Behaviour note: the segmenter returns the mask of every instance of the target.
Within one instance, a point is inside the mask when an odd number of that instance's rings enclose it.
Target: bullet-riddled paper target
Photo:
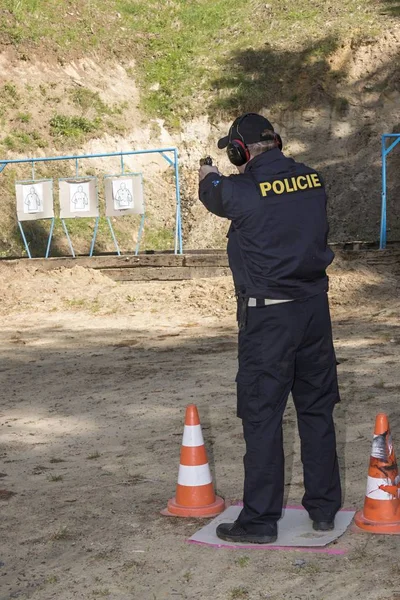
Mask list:
[[[121,216],[129,214],[144,214],[144,202],[142,178],[141,174],[129,174],[116,177],[108,175],[105,179],[105,188],[106,216]]]
[[[17,217],[19,221],[23,221],[45,219],[49,219],[54,217],[53,195],[53,184],[52,180],[43,180],[39,181],[34,181],[16,182]]]
[[[59,180],[60,212],[60,218],[98,217],[99,213],[96,178],[79,178],[75,179]]]

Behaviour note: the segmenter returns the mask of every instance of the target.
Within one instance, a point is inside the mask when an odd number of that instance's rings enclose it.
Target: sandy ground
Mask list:
[[[0,599],[62,600],[108,598],[115,600],[213,599],[328,600],[363,598],[369,600],[400,600],[399,537],[372,536],[348,531],[337,544],[348,551],[345,556],[306,554],[300,551],[220,550],[188,545],[185,540],[198,529],[202,522],[161,517],[160,511],[175,491],[185,404],[195,402],[199,409],[217,491],[228,500],[241,499],[243,442],[240,422],[235,416],[236,335],[232,289],[229,278],[182,283],[116,284],[95,271],[79,269],[42,273],[26,263],[0,266],[1,379],[0,438]],[[363,503],[375,413],[382,410],[389,414],[395,444],[400,444],[400,414],[398,410],[400,333],[398,285],[392,271],[373,271],[361,263],[350,266],[339,261],[331,273],[331,295],[342,398],[336,412],[345,507],[360,508]],[[289,403],[285,419],[285,443],[287,462],[287,500],[299,504],[302,496],[301,466],[293,406]]]

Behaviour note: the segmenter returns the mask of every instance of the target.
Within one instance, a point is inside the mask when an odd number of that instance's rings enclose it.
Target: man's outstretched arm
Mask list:
[[[199,171],[199,198],[208,211],[218,216],[228,218],[225,210],[223,206],[222,192],[223,182],[226,177],[222,176],[216,167],[207,165],[202,165]]]

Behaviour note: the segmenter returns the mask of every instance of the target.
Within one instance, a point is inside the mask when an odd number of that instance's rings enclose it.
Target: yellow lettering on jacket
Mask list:
[[[280,194],[284,193],[285,189],[285,185],[283,181],[279,180],[275,180],[272,184],[272,188],[275,193],[280,195]]]
[[[295,189],[290,187],[290,183],[288,179],[284,179],[285,189],[286,187],[286,192],[290,193],[291,192],[295,191]]]
[[[262,196],[265,197],[267,196],[268,191],[270,191],[272,187],[270,182],[262,182],[264,183],[260,183],[260,187]]]
[[[311,174],[311,178],[313,182],[315,188],[316,187],[322,187],[322,185],[317,174],[313,173],[315,174]]]
[[[300,181],[304,181],[307,182],[307,180],[305,176],[298,176],[297,179],[297,183],[298,187],[300,190],[304,190],[307,189],[308,186],[306,182],[305,184],[300,184]]]
[[[289,178],[277,179],[271,182],[267,181],[259,184],[262,197],[267,197],[269,192],[273,191],[274,194],[279,195],[285,193],[291,193],[315,188],[324,187],[317,173],[313,173],[311,174],[301,175]]]

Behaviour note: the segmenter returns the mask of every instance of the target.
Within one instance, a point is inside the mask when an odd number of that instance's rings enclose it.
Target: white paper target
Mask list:
[[[142,177],[140,173],[132,173],[119,176],[105,176],[105,183],[106,217],[118,217],[131,214],[144,214],[144,198]]]
[[[112,181],[113,190],[114,210],[128,210],[134,208],[134,201],[133,182],[130,178],[122,181],[114,180]]]
[[[16,193],[17,215],[19,221],[24,221],[54,218],[53,195],[53,184],[52,180],[43,180],[37,181],[34,180],[30,181],[16,182],[15,187]]]
[[[76,218],[95,217],[99,216],[99,212],[97,192],[96,178],[91,178],[87,178],[66,180],[63,179],[59,180],[60,218]]]
[[[70,212],[89,212],[90,208],[90,192],[89,183],[84,183],[74,184],[70,183],[69,187],[70,201]]]
[[[25,194],[23,207],[25,214],[32,214],[39,213],[43,212],[44,207],[43,196],[43,185],[40,183],[36,184],[32,184],[31,186],[24,186],[24,190]]]

